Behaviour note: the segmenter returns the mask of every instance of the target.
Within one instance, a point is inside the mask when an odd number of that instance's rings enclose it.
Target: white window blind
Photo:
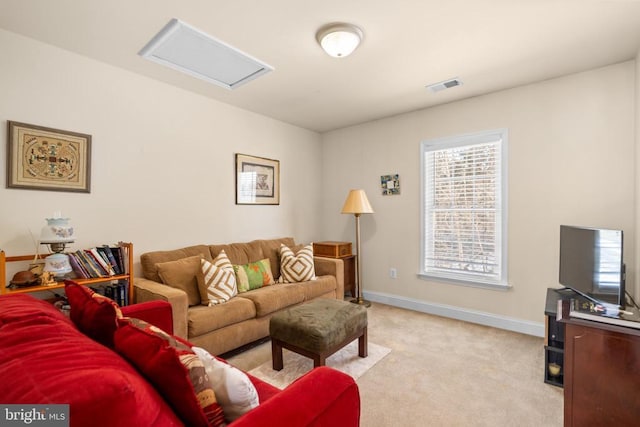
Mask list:
[[[422,143],[423,197],[422,269],[421,274],[460,281],[502,286],[506,285],[506,232],[506,212],[504,208],[505,188],[505,166],[503,162],[507,130],[499,130]]]

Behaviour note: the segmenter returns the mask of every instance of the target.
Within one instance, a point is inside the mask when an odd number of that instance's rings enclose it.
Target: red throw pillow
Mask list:
[[[123,317],[118,305],[112,300],[70,280],[65,280],[65,291],[70,307],[70,318],[79,330],[96,341],[113,349],[113,336],[115,331],[118,327],[118,319]]]
[[[221,406],[218,404],[204,366],[198,357],[190,347],[157,327],[137,319],[122,319],[114,337],[115,350],[130,361],[156,388],[170,404],[186,425],[193,426],[224,426],[225,422]]]

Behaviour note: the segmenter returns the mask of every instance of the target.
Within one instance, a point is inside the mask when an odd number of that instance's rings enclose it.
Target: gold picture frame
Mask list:
[[[236,154],[236,204],[241,205],[279,205],[280,201],[280,162],[276,160],[242,154]]]
[[[7,121],[8,136],[7,143],[7,180],[6,187],[22,189],[90,193],[91,139],[90,135],[12,121]]]

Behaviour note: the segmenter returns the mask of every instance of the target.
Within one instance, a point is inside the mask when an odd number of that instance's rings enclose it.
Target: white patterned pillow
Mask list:
[[[232,265],[223,249],[216,258],[211,262],[201,258],[201,270],[198,275],[198,282],[201,299],[201,304],[210,306],[226,302],[238,293],[235,273]]]
[[[204,349],[195,346],[191,348],[198,356],[204,366],[210,382],[210,386],[214,391],[217,401],[222,408],[226,421],[230,423],[252,409],[259,405],[259,397],[256,388],[246,374],[238,369],[214,357]]]
[[[282,243],[280,248],[281,262],[281,281],[284,283],[291,283],[307,281],[316,279],[315,273],[312,244],[305,246],[294,255],[293,251]]]

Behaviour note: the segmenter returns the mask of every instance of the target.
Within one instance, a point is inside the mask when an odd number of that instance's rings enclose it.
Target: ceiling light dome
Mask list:
[[[326,53],[332,57],[341,58],[350,55],[359,45],[363,37],[363,31],[355,25],[343,23],[334,23],[323,27],[316,33],[316,39]]]

